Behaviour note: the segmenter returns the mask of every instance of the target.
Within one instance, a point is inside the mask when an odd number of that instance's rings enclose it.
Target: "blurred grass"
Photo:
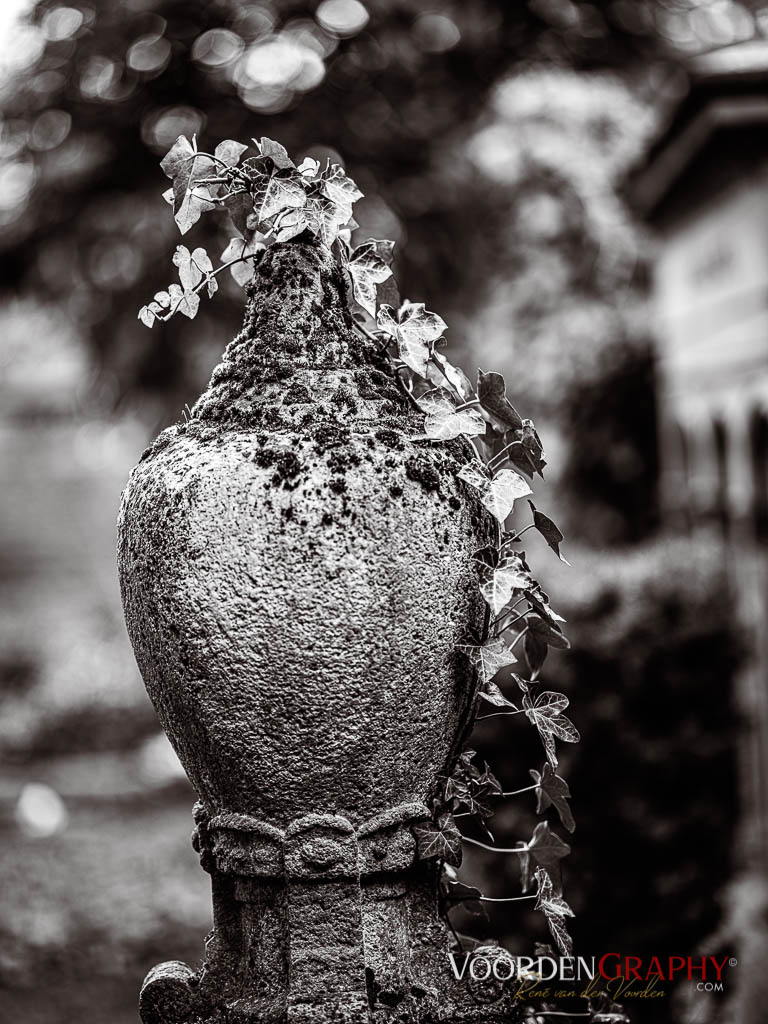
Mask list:
[[[45,839],[26,839],[10,821],[0,824],[0,983],[0,1020],[31,1024],[108,1024],[136,1023],[139,988],[146,973],[157,961],[182,958],[195,965],[202,955],[204,938],[211,925],[209,885],[190,844],[192,791],[129,804],[119,801],[70,805],[70,823],[62,833]]]

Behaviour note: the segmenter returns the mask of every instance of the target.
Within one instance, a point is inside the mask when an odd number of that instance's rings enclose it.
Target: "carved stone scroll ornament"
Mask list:
[[[438,811],[439,778],[450,771],[465,736],[478,684],[455,650],[470,628],[482,632],[484,611],[471,558],[492,537],[489,516],[455,473],[473,455],[468,441],[414,442],[420,426],[376,345],[353,329],[341,274],[324,246],[301,240],[270,246],[255,269],[243,330],[230,344],[188,422],[164,431],[135,467],[124,494],[119,525],[119,570],[128,630],[150,698],[201,800],[196,806],[194,844],[212,880],[214,924],[199,973],[179,963],[160,964],[145,980],[140,1003],[143,1024],[340,1024],[382,1021],[435,1024],[519,1019],[503,989],[492,994],[454,979],[448,955],[456,946],[438,907],[439,860],[419,857],[416,828]]]

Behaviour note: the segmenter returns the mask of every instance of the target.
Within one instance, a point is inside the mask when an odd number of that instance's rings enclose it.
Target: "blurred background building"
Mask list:
[[[400,290],[445,317],[452,357],[466,368],[502,369],[517,407],[537,420],[554,474],[540,501],[566,531],[570,569],[552,558],[544,583],[567,622],[574,650],[547,660],[547,683],[568,693],[584,741],[562,757],[578,825],[565,871],[578,951],[652,955],[724,951],[756,965],[747,983],[710,998],[681,987],[669,1001],[628,1007],[635,1021],[674,1024],[762,1022],[768,895],[765,879],[765,604],[768,207],[764,200],[768,8],[734,0],[502,0],[124,1],[32,0],[4,5],[0,68],[0,836],[0,1019],[42,1024],[135,1021],[139,982],[158,958],[199,959],[210,912],[206,880],[188,843],[192,794],[155,722],[124,633],[114,568],[114,523],[122,484],[147,441],[195,400],[242,313],[242,293],[230,281],[192,324],[175,319],[148,332],[135,318],[139,307],[167,282],[177,232],[161,196],[166,184],[157,163],[179,133],[197,133],[204,146],[225,138],[277,137],[293,155],[340,159],[363,189],[359,235],[394,238]],[[473,742],[509,789],[524,785],[542,755],[533,732],[496,718],[478,727]],[[483,924],[455,912],[457,926],[526,953],[546,938],[539,916],[511,905]],[[516,857],[468,855],[464,875],[499,897],[519,892]],[[505,846],[528,834],[536,818],[526,796],[499,806],[494,832]],[[207,217],[189,235],[214,255],[228,243],[227,225]]]
[[[750,654],[735,678],[735,695],[744,722],[739,747],[742,816],[738,862],[758,891],[764,889],[768,870],[768,574],[768,148],[765,129],[768,122],[768,44],[750,39],[690,59],[690,89],[634,182],[635,205],[653,227],[657,245],[652,291],[657,322],[661,438],[663,453],[660,492],[664,519],[689,534],[716,534],[742,622],[750,637]],[[760,934],[745,954],[760,964],[768,951],[763,902],[759,900],[751,926]],[[751,991],[744,996],[757,1006],[761,996]]]

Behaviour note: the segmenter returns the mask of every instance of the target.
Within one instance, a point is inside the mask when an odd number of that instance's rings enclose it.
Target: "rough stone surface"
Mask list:
[[[419,431],[389,367],[372,344],[352,330],[341,276],[326,249],[301,241],[271,247],[256,268],[243,329],[229,346],[188,422],[165,431],[143,457],[126,486],[119,522],[119,568],[127,626],[148,692],[198,794],[196,844],[213,879],[215,923],[202,975],[189,977],[176,965],[158,967],[146,980],[141,1003],[145,1024],[196,1021],[358,1022],[386,1009],[389,1021],[463,1020],[458,1006],[469,998],[466,1020],[477,1019],[468,990],[448,995],[447,933],[437,913],[435,866],[418,858],[412,824],[427,817],[441,774],[449,770],[467,723],[476,685],[455,645],[482,631],[484,611],[472,566],[472,554],[490,538],[489,518],[454,473],[472,454],[464,440],[440,445],[410,440]]]

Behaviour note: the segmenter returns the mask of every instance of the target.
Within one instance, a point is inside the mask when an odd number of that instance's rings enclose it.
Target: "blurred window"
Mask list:
[[[692,530],[691,492],[690,477],[691,472],[689,439],[685,428],[681,423],[675,422],[675,432],[677,444],[677,467],[680,484],[679,509],[685,531],[690,534]]]
[[[727,537],[729,530],[728,475],[728,438],[725,423],[720,419],[714,419],[712,425],[716,465],[716,474],[715,515],[723,537]]]
[[[763,542],[768,541],[768,416],[763,410],[755,409],[750,419],[750,450],[752,474],[752,509],[754,532],[757,539]]]

